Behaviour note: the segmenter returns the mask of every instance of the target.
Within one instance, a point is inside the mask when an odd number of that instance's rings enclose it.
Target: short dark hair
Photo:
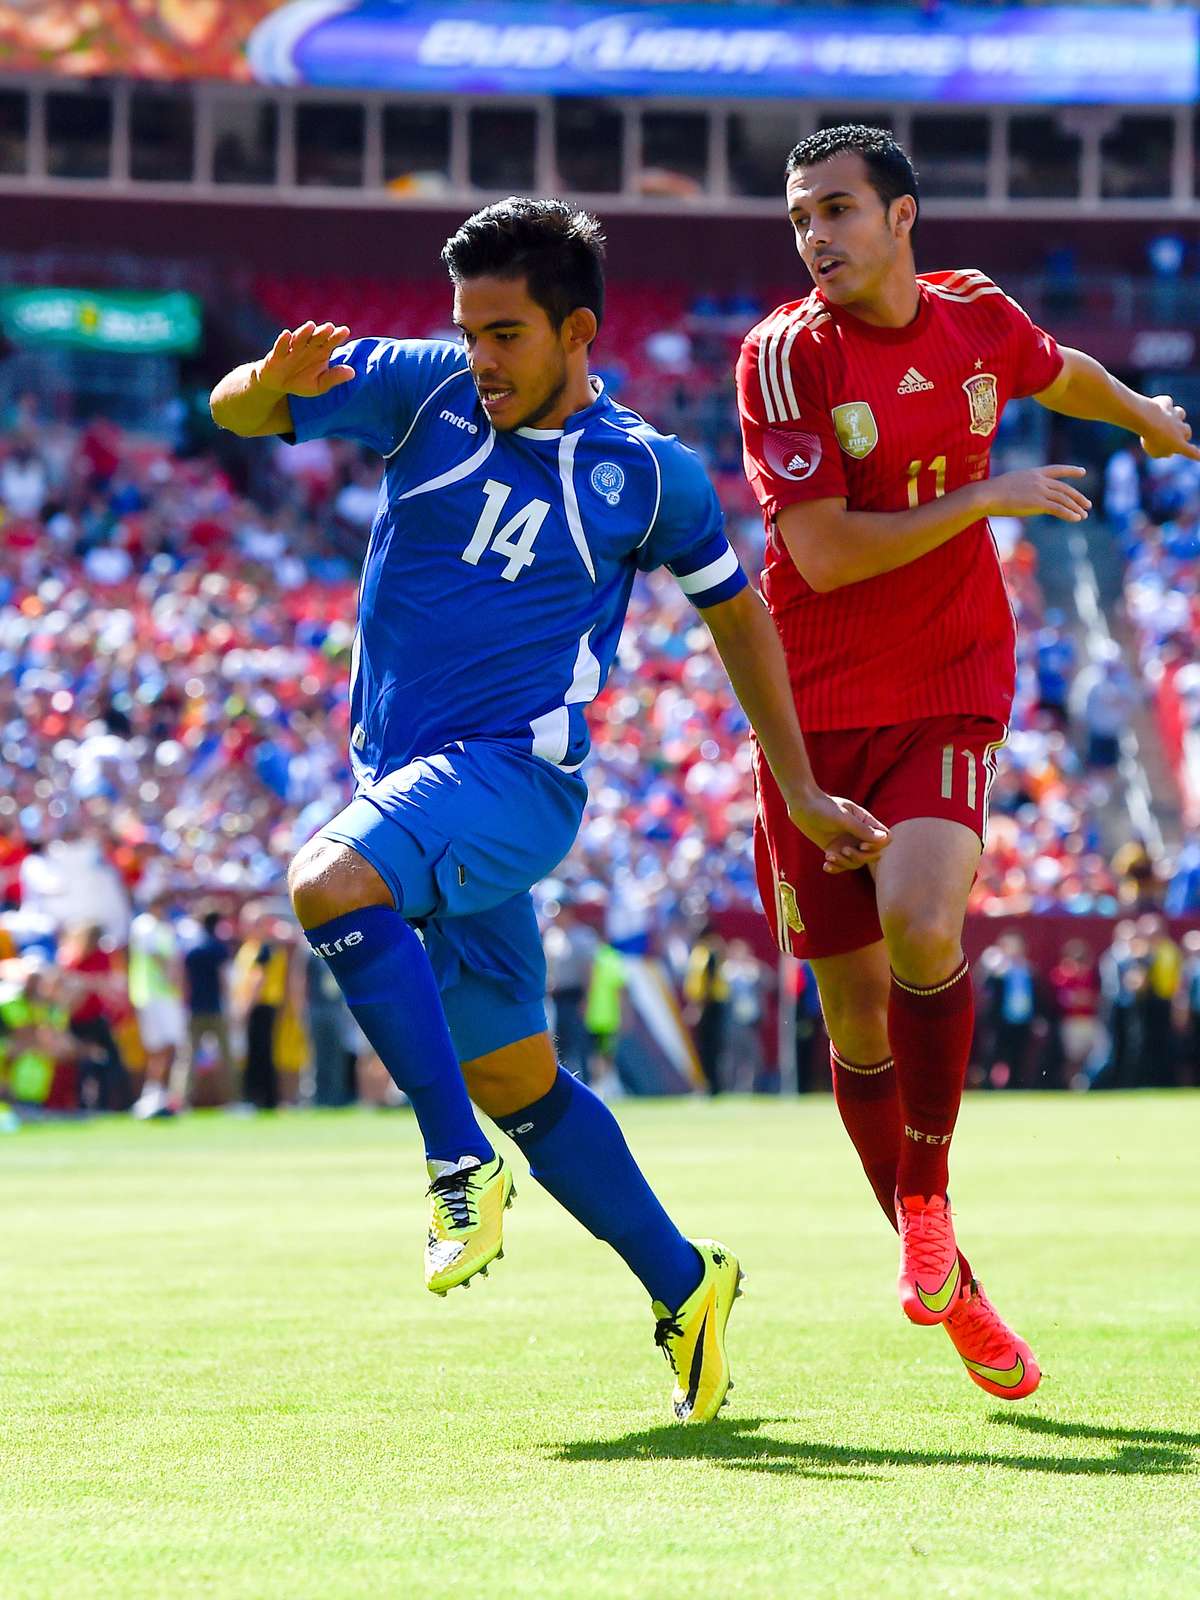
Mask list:
[[[788,156],[785,171],[789,174],[801,167],[812,165],[846,152],[857,153],[862,157],[871,183],[886,211],[895,200],[904,195],[911,195],[916,203],[919,216],[919,193],[917,175],[908,156],[887,129],[863,125],[847,124],[818,131],[797,143]]]
[[[545,310],[555,328],[560,328],[571,312],[582,307],[592,310],[599,326],[603,317],[605,240],[597,218],[560,200],[511,197],[484,208],[470,216],[446,242],[440,255],[454,283],[481,276],[525,279],[530,297]]]

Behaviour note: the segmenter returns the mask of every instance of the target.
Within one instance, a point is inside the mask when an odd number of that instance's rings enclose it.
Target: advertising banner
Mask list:
[[[200,301],[185,292],[143,293],[124,291],[92,291],[70,288],[33,288],[0,286],[0,329],[11,342],[22,345],[51,345],[126,354],[189,353],[198,348],[201,332]]]
[[[421,0],[296,0],[264,19],[248,40],[247,57],[253,77],[265,82],[386,89],[509,94],[652,95],[863,99],[881,102],[1175,104],[1197,96],[1197,13],[1136,7],[1057,7],[890,9],[755,8],[677,5],[620,10],[594,6],[469,0],[447,5]]]
[[[1200,29],[1193,8],[1126,5],[874,7],[571,4],[547,0],[203,0],[90,0],[86,6],[66,0],[0,0],[0,66],[3,70],[162,79],[209,78],[319,87],[448,93],[813,98],[958,104],[1187,104],[1199,97]]]

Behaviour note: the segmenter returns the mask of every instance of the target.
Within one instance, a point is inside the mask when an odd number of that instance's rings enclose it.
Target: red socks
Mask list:
[[[864,1171],[882,1210],[895,1228],[896,1221],[894,1201],[901,1132],[894,1063],[890,1058],[880,1063],[862,1066],[847,1062],[831,1045],[831,1062],[835,1102],[846,1130],[861,1160]]]
[[[962,1097],[974,1028],[974,1000],[968,964],[965,959],[952,975],[937,985],[921,987],[903,983],[892,974],[888,1013],[888,1033],[895,1061],[901,1129],[896,1191],[903,1196],[945,1194],[948,1183],[948,1149]]]
[[[891,1059],[869,1066],[857,1066],[847,1061],[831,1045],[831,1062],[835,1102],[846,1130],[857,1152],[879,1205],[893,1228],[897,1228],[895,1201],[902,1134],[895,1065]],[[969,1283],[973,1275],[970,1265],[960,1250],[959,1255],[963,1281]]]

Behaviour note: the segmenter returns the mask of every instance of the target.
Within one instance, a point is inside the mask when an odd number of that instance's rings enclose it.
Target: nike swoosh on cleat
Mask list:
[[[685,1414],[690,1415],[694,1408],[704,1361],[704,1342],[711,1306],[706,1311],[694,1348],[689,1375],[689,1384],[685,1401]]]
[[[1025,1368],[1022,1358],[1018,1355],[1014,1364],[1011,1368],[1004,1370],[992,1367],[963,1358],[965,1367],[979,1376],[1004,1387],[1017,1387],[1025,1376]]]
[[[960,1277],[960,1266],[957,1258],[941,1287],[934,1295],[929,1295],[917,1284],[915,1285],[917,1296],[926,1309],[935,1314],[945,1311],[951,1302],[959,1287]]]

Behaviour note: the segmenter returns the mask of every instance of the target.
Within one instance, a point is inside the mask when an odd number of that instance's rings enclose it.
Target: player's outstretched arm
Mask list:
[[[887,830],[856,803],[825,794],[815,782],[795,709],[782,647],[774,624],[755,590],[745,586],[732,598],[701,610],[732,683],[788,807],[790,817],[805,835],[825,851],[825,871],[850,871],[874,861],[888,842]]]
[[[210,410],[216,424],[243,437],[259,437],[292,432],[292,421],[288,395],[314,397],[356,376],[350,367],[329,364],[332,352],[349,338],[349,328],[326,322],[318,326],[310,320],[294,330],[282,330],[270,352],[260,360],[237,367],[220,380],[210,395]]]
[[[1118,380],[1090,355],[1075,349],[1060,346],[1064,364],[1056,381],[1034,397],[1046,408],[1069,417],[1110,423],[1138,435],[1148,455],[1158,458],[1180,454],[1200,461],[1200,448],[1192,442],[1192,431],[1183,408],[1175,404],[1170,395],[1144,397]]]

